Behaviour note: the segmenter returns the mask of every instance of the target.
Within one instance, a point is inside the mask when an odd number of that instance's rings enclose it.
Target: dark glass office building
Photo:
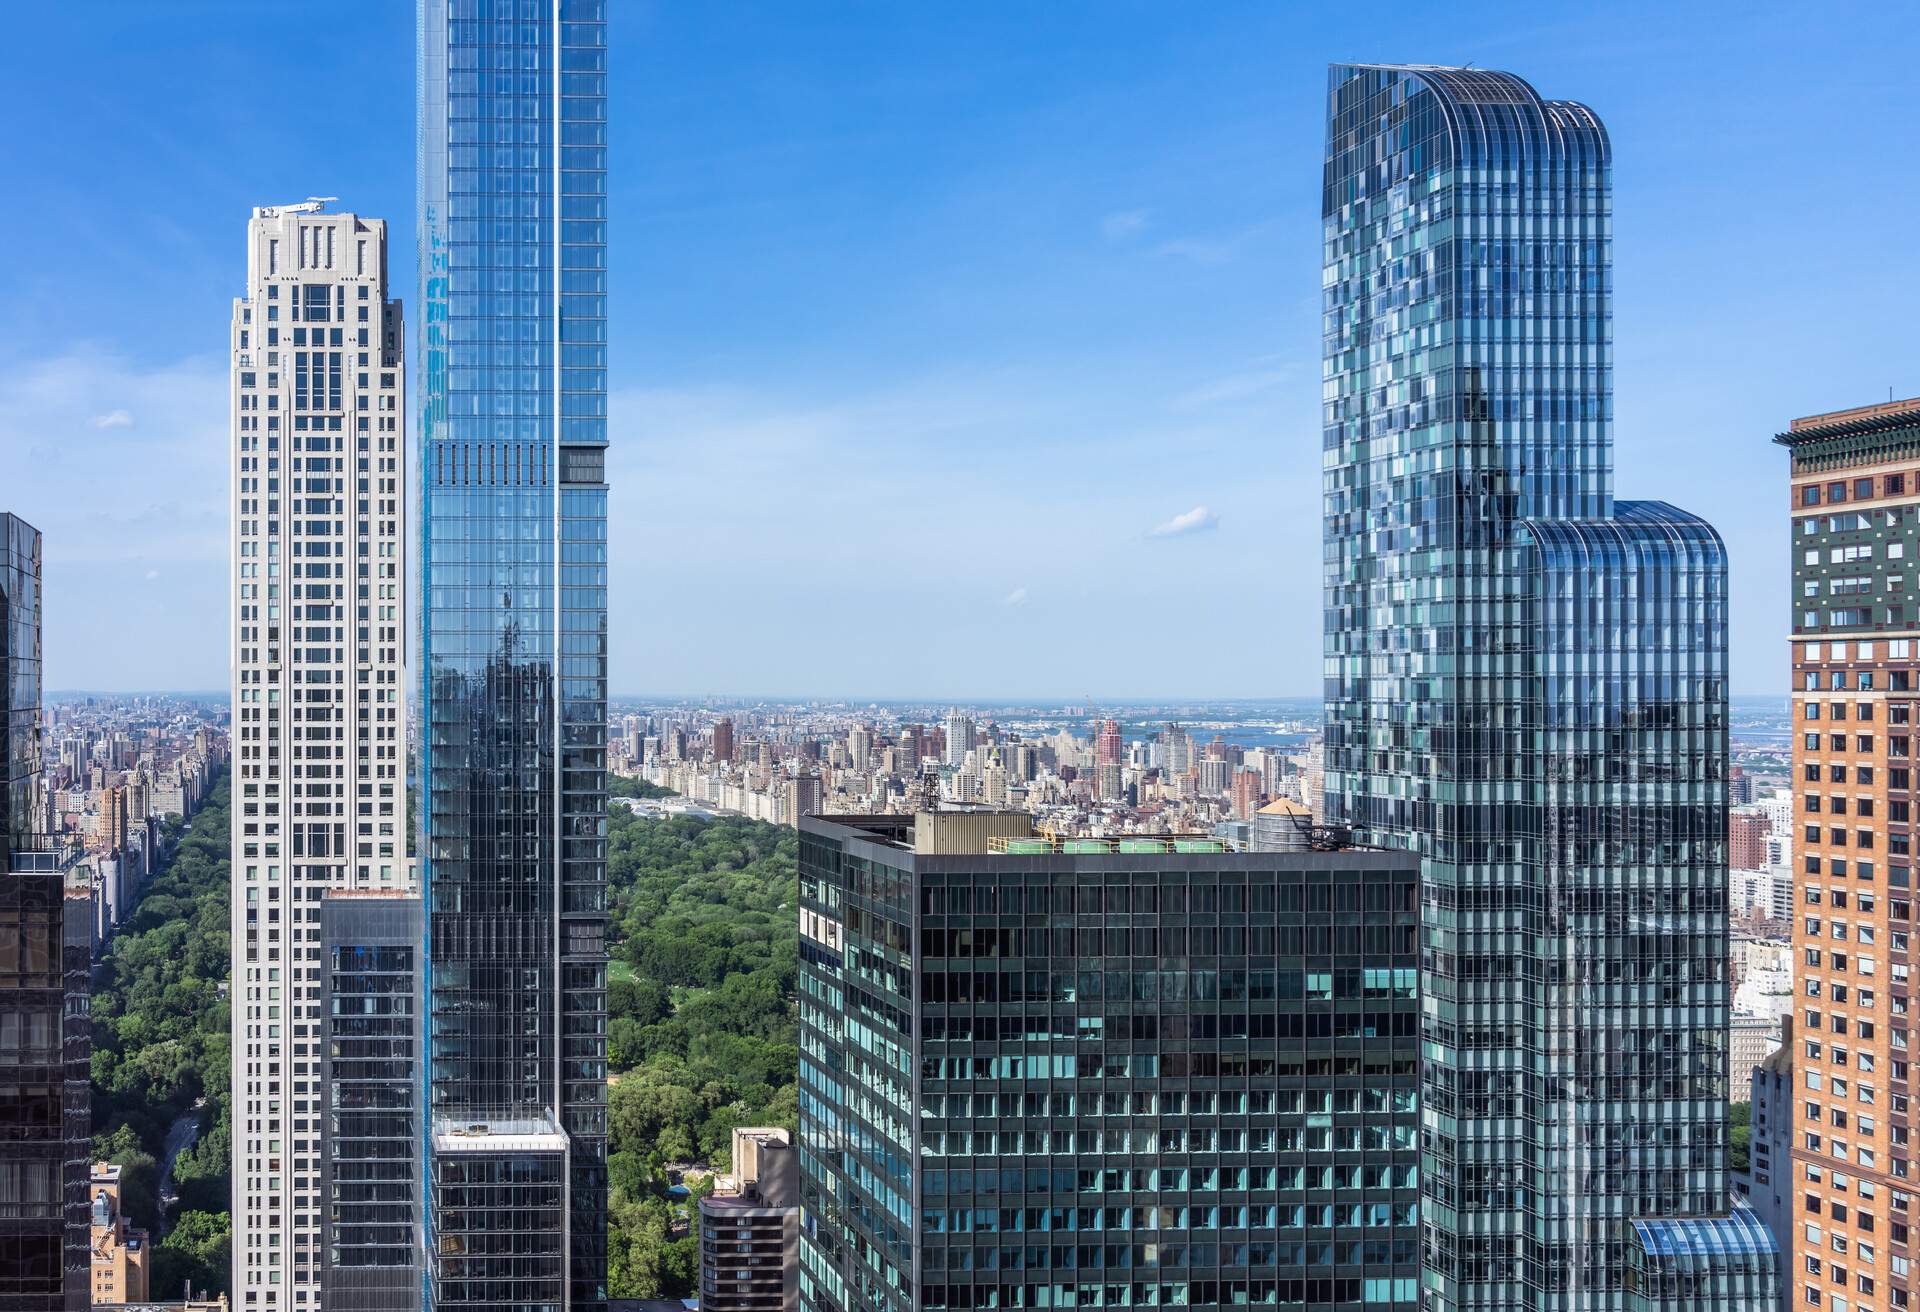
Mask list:
[[[0,681],[0,791],[0,873],[11,869],[14,850],[40,850],[39,793],[42,763],[42,680],[40,634],[41,536],[35,528],[10,513],[0,512]]]
[[[414,896],[368,890],[329,890],[320,904],[323,1122],[321,1148],[321,1186],[324,1206],[321,1305],[328,1312],[412,1312],[420,1303],[419,1061],[421,1050],[420,901]]]
[[[1613,499],[1611,160],[1606,129],[1587,106],[1543,99],[1522,79],[1495,70],[1339,65],[1331,69],[1324,183],[1326,811],[1360,839],[1419,854],[1422,872],[1424,1302],[1432,1310],[1772,1307],[1779,1262],[1762,1228],[1730,1210],[1727,1182],[1727,573],[1722,541],[1706,522],[1663,503]]]
[[[88,991],[92,924],[90,890],[83,879],[67,885],[71,862],[41,824],[41,539],[38,531],[12,515],[0,512],[0,747],[5,769],[4,809],[0,811],[0,1312],[77,1312],[91,1305],[91,1260],[89,1219],[90,1115]]]
[[[448,1252],[442,1221],[469,1228],[482,1211],[439,1212],[447,1172],[507,1179],[550,1173],[558,1144],[567,1211],[559,1234],[565,1280],[528,1278],[523,1245],[464,1241],[461,1278],[443,1286],[430,1273],[427,1296],[434,1306],[590,1312],[606,1303],[606,783],[606,79],[605,0],[420,0],[419,196],[421,245],[420,528],[422,872],[427,953],[429,1250]],[[446,1144],[458,1144],[457,1162],[436,1160]]]
[[[1034,837],[1025,814],[927,813],[912,817],[818,817],[801,821],[800,1300],[811,1311],[1144,1306],[1415,1309],[1418,1299],[1418,860],[1380,851],[1233,853],[1217,840],[1052,840]]]

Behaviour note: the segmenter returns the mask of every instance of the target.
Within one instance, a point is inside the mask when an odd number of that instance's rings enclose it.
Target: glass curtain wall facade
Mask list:
[[[421,453],[423,744],[421,770],[429,1028],[426,1099],[431,1122],[460,1127],[458,1173],[507,1179],[551,1172],[555,1142],[564,1143],[564,1281],[527,1281],[507,1246],[472,1246],[455,1288],[428,1291],[439,1306],[596,1309],[606,1302],[605,914],[606,444],[606,53],[604,0],[420,0]],[[501,1160],[490,1161],[472,1131],[496,1122]]]
[[[360,890],[338,890],[321,898],[320,915],[324,965],[321,986],[323,1119],[321,1153],[325,1232],[320,1303],[325,1312],[409,1312],[419,1306],[420,1274],[418,1188],[420,1015],[419,982],[420,903],[417,897]]]
[[[1546,101],[1509,73],[1425,67],[1336,66],[1331,70],[1324,186],[1324,481],[1326,526],[1326,812],[1362,840],[1419,852],[1423,874],[1423,1279],[1432,1310],[1771,1305],[1778,1263],[1761,1227],[1712,1220],[1726,1215],[1726,570],[1719,539],[1707,524],[1668,506],[1612,499],[1611,148],[1600,120],[1581,104]],[[1691,1246],[1670,1236],[1695,1221],[1714,1228]]]
[[[0,786],[0,874],[11,869],[11,855],[16,846],[28,849],[38,846],[29,838],[42,827],[37,814],[42,752],[40,616],[41,538],[38,530],[10,513],[0,512],[0,681]]]
[[[69,888],[70,857],[56,848],[40,820],[42,744],[41,615],[42,538],[37,530],[11,514],[0,513],[0,724],[7,791],[0,817],[0,1308],[10,1312],[83,1312],[91,1303],[89,1005],[92,918],[89,881],[81,877]]]
[[[1377,851],[1274,854],[1175,850],[1167,841],[1052,843],[1016,837],[1002,849],[951,842],[934,830],[978,815],[922,813],[919,817],[820,817],[800,821],[800,1302],[808,1312],[909,1312],[939,1308],[1142,1306],[1415,1309],[1418,1305],[1418,865],[1409,854]]]

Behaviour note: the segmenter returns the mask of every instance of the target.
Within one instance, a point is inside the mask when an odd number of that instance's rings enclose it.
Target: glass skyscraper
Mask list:
[[[1035,836],[1027,814],[964,811],[800,819],[799,1134],[801,1307],[807,1312],[920,1312],[924,1309],[1255,1306],[1409,1312],[1418,1307],[1418,860],[1401,851],[1230,852],[1215,839],[1051,839]]]
[[[6,792],[0,799],[0,1308],[10,1312],[81,1312],[90,1306],[89,1184],[91,1099],[88,1000],[92,925],[90,880],[42,820],[41,543],[39,531],[9,513],[0,513],[0,755]]]
[[[1363,840],[1418,851],[1423,861],[1422,1298],[1430,1310],[1772,1307],[1779,1262],[1763,1229],[1727,1203],[1726,565],[1720,538],[1706,522],[1659,502],[1614,502],[1612,483],[1611,149],[1603,124],[1585,105],[1542,100],[1524,80],[1492,70],[1338,65],[1331,70],[1323,199],[1326,810]]]
[[[433,1307],[594,1310],[606,1304],[606,598],[606,53],[604,0],[421,0],[419,89],[421,598],[423,891],[428,968],[425,1179],[428,1201],[427,1297]]]

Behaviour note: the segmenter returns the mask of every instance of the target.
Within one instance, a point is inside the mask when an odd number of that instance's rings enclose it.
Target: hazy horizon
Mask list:
[[[1087,694],[1018,695],[1001,697],[913,695],[881,695],[862,693],[785,693],[708,691],[704,692],[610,692],[609,703],[683,701],[770,703],[835,702],[882,705],[1031,706],[1058,704],[1075,707],[1088,705]],[[1093,708],[1181,704],[1280,705],[1294,703],[1323,704],[1320,694],[1240,695],[1169,694],[1094,696]],[[229,698],[228,689],[73,688],[44,690],[43,701],[51,702],[85,696],[138,697],[178,697],[184,699]],[[1788,701],[1792,695],[1790,689],[1774,693],[1731,692],[1730,701]]]

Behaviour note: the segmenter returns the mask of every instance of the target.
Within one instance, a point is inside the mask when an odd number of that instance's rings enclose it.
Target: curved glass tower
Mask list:
[[[1366,839],[1423,856],[1423,1302],[1433,1310],[1772,1306],[1779,1262],[1762,1228],[1727,1210],[1726,565],[1719,537],[1707,523],[1661,503],[1614,502],[1612,484],[1611,144],[1596,114],[1578,103],[1545,101],[1521,78],[1486,70],[1357,65],[1332,68],[1323,195],[1326,795],[1329,817]]]
[[[421,540],[422,871],[427,959],[426,1173],[429,1305],[539,1312],[603,1308],[606,1296],[605,874],[606,572],[606,80],[605,0],[420,0]]]

